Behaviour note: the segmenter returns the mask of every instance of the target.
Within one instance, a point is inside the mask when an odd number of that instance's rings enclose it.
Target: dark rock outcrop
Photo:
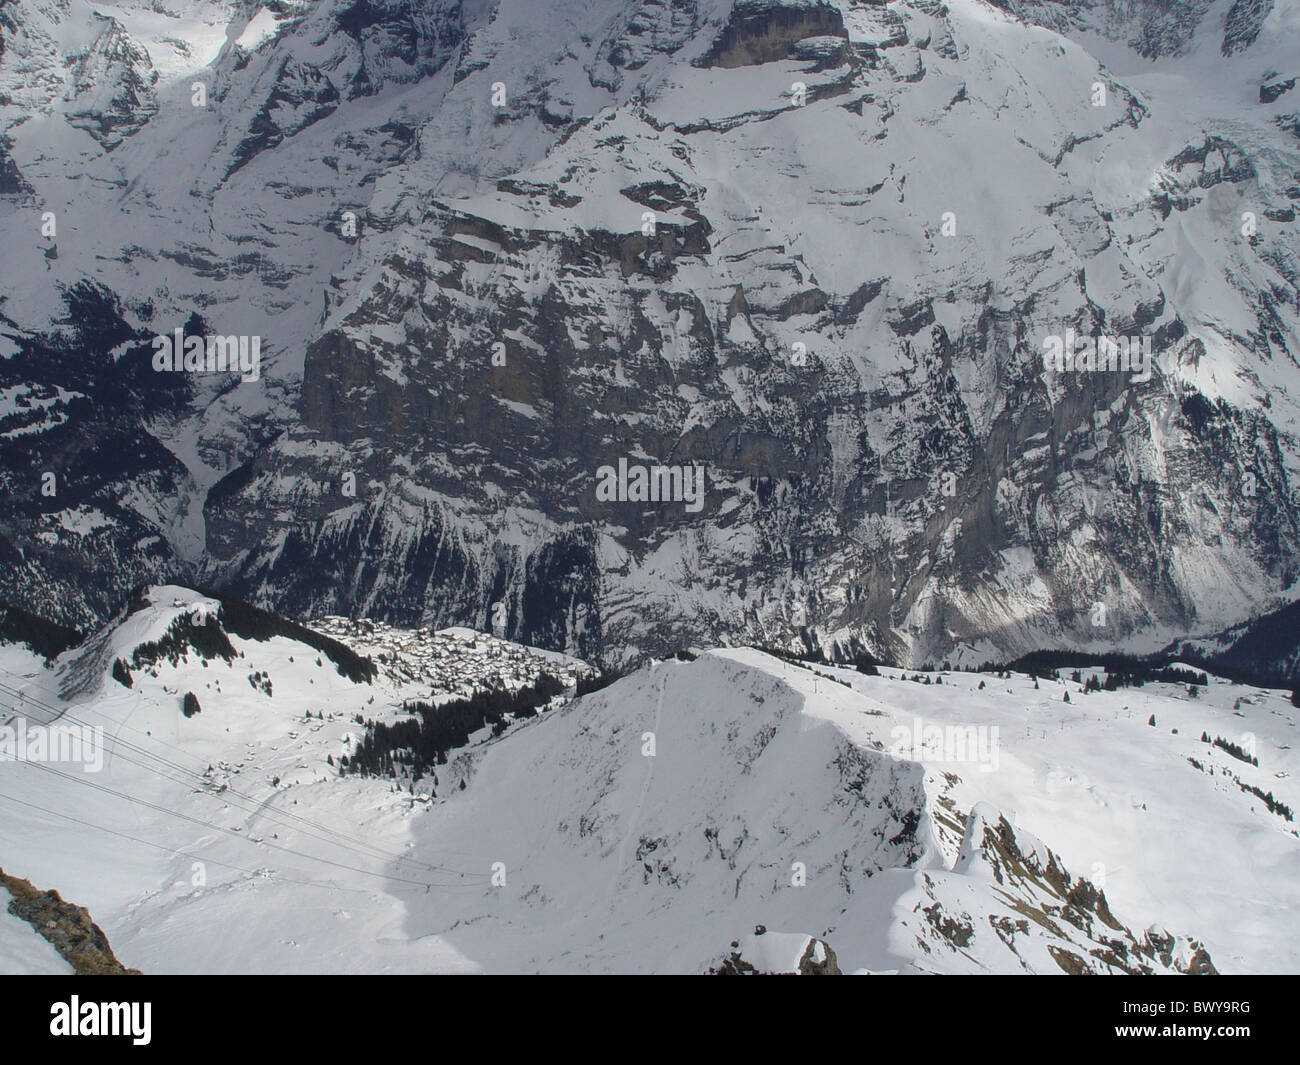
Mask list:
[[[7,891],[9,913],[29,923],[73,968],[77,975],[139,975],[141,971],[123,966],[115,956],[103,931],[93,921],[85,908],[64,901],[57,891],[41,891],[26,880],[11,876],[0,869],[0,889]]]

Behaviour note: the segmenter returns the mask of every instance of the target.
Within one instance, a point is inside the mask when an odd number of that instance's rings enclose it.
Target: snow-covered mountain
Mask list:
[[[73,763],[0,761],[0,850],[5,870],[89,907],[123,964],[151,972],[715,972],[1300,972],[1290,921],[1300,899],[1295,710],[1283,693],[1220,681],[1098,688],[1099,670],[1059,679],[995,673],[864,673],[735,649],[652,662],[608,686],[574,698],[582,664],[468,633],[293,633],[263,615],[256,626],[237,604],[168,586],[149,589],[111,626],[48,664],[20,643],[0,646],[4,719],[102,729],[102,768],[89,774]],[[561,674],[570,688],[539,713],[479,730],[418,783],[396,758],[391,776],[339,772],[374,723],[403,721],[406,700],[451,698],[472,659],[495,659]],[[38,964],[15,950],[0,938],[2,964],[21,971]]]
[[[93,631],[142,583],[179,580],[215,585],[300,618],[336,614],[411,626],[490,625],[523,642],[616,663],[693,644],[818,642],[909,663],[1001,660],[1042,645],[1142,650],[1238,625],[1294,599],[1299,555],[1296,200],[1300,198],[1300,5],[1293,0],[834,0],[204,0],[27,0],[0,4],[0,479],[5,495],[0,598],[50,620]],[[1150,341],[1152,373],[1044,372],[1044,342],[1068,333]],[[618,501],[598,492],[600,468],[621,463],[704,468],[702,503]],[[155,336],[259,338],[256,372],[155,372]]]

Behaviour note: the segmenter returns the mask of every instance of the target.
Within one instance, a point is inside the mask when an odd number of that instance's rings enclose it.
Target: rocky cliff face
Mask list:
[[[19,507],[7,521],[4,599],[75,625],[105,614],[132,584],[187,573],[293,614],[367,615],[407,624],[502,624],[509,637],[614,662],[691,643],[797,641],[860,647],[905,660],[1000,657],[1043,645],[1148,646],[1238,623],[1283,598],[1298,576],[1295,226],[1300,149],[1284,83],[1294,67],[1294,5],[1033,2],[605,0],[575,12],[565,3],[178,4],[166,35],[123,0],[108,47],[103,20],[78,2],[2,8],[9,43],[0,58],[3,227],[17,247],[0,322],[7,348],[0,468]],[[150,340],[175,328],[264,338],[261,379],[152,373]],[[1151,372],[1044,371],[1045,341],[1070,334],[1149,344]],[[704,467],[703,504],[600,494],[600,469],[628,466]],[[62,122],[79,132],[81,177],[45,141]],[[78,55],[111,90],[73,107]],[[49,206],[59,215],[58,237],[36,236]],[[62,474],[58,496],[41,495],[44,472]]]
[[[1075,0],[1069,4],[1055,0],[990,0],[991,4],[1021,20],[1067,34],[1077,31],[1090,31],[1124,43],[1146,59],[1184,55],[1215,4],[1215,0],[1187,0],[1173,5],[1161,0]],[[1235,5],[1233,11],[1226,16],[1222,29],[1224,55],[1230,54],[1230,47],[1252,43],[1254,38],[1246,39],[1252,26],[1257,36],[1262,7],[1271,6],[1271,0],[1256,5],[1246,0]]]
[[[57,891],[41,891],[26,880],[9,875],[0,870],[0,902],[7,902],[7,912],[25,921],[52,946],[77,975],[140,975],[140,970],[126,968],[117,959],[106,937],[85,908],[64,901]]]
[[[991,893],[1007,912],[988,915],[989,932],[975,925],[969,913],[953,911],[951,885],[942,877],[923,877],[925,898],[934,900],[931,906],[918,910],[925,917],[917,942],[930,941],[947,949],[976,950],[978,937],[995,938],[1017,957],[1030,937],[1030,923],[1036,936],[1047,936],[1046,953],[1062,972],[1072,975],[1118,973],[1147,976],[1157,972],[1196,975],[1218,974],[1207,951],[1198,940],[1176,936],[1156,925],[1136,934],[1111,912],[1104,892],[1086,879],[1073,876],[1054,852],[1032,837],[1017,831],[1004,816],[982,806],[971,813],[955,871],[986,879]]]

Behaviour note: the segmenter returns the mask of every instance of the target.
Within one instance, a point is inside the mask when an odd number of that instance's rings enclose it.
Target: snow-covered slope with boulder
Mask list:
[[[47,975],[120,975],[139,972],[126,968],[117,960],[107,939],[86,909],[64,900],[56,890],[41,891],[28,881],[7,875],[0,868],[0,974]]]
[[[0,544],[0,598],[87,631],[113,616],[134,586],[167,579],[216,585],[299,618],[341,613],[409,626],[488,625],[499,603],[510,638],[613,663],[713,643],[838,643],[905,663],[1000,660],[1039,646],[1146,649],[1240,624],[1294,598],[1300,555],[1296,201],[1300,196],[1300,5],[1294,0],[948,0],[422,0],[36,1],[0,4],[0,486],[11,503]],[[260,375],[155,373],[152,339],[175,331],[262,338]],[[595,474],[620,460],[705,467],[703,508],[601,500]],[[1043,374],[1043,339],[1067,332],[1149,339],[1153,373]]]
[[[382,779],[338,772],[372,721],[398,721],[411,690],[453,692],[457,671],[416,681],[341,666],[318,647],[284,635],[241,636],[235,607],[175,586],[149,589],[129,616],[49,665],[19,644],[0,647],[5,715],[104,727],[105,768],[0,762],[0,863],[89,907],[124,964],[150,972],[710,972],[1300,972],[1291,924],[1300,896],[1296,712],[1282,693],[1219,681],[1096,690],[1086,669],[1078,681],[989,673],[862,673],[736,649],[653,662],[591,695],[561,696],[539,714],[476,733],[419,787],[400,770]],[[196,693],[199,709],[184,713],[186,692]],[[410,649],[432,635],[408,633]]]
[[[29,923],[9,912],[8,907],[11,897],[6,889],[0,888],[0,975],[68,975],[73,973],[73,966],[59,955],[53,946],[36,932]]]

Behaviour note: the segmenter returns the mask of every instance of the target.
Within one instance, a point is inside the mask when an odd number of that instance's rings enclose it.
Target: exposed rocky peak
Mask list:
[[[1229,56],[1245,50],[1255,43],[1261,32],[1265,20],[1273,11],[1276,0],[1235,0],[1225,17],[1221,50],[1223,55]]]
[[[51,29],[68,13],[71,0],[46,0],[25,7],[20,18],[16,3],[0,8],[0,57],[9,74],[0,99],[0,105],[20,104],[28,109],[45,108],[60,97],[64,83],[64,60]]]
[[[1267,104],[1272,103],[1293,89],[1296,83],[1296,77],[1282,78],[1274,74],[1260,86],[1259,93],[1260,102]]]
[[[116,19],[106,16],[95,16],[102,27],[88,50],[73,59],[68,86],[64,95],[69,123],[90,133],[107,149],[111,149],[146,123],[158,107],[152,88],[158,77],[147,51],[135,42]]]
[[[259,152],[272,147],[333,112],[339,102],[339,92],[329,77],[313,64],[303,63],[286,56],[275,70],[273,88],[264,93],[266,102],[254,117],[245,134],[233,149],[232,173]]]
[[[251,100],[259,104],[249,136],[263,147],[279,142],[270,132],[277,130],[279,137],[289,136],[334,110],[341,98],[351,100],[380,93],[386,85],[408,84],[432,76],[458,53],[467,36],[458,0],[415,5],[395,0],[356,0],[348,3],[290,4],[258,9],[231,38],[217,62],[216,96],[223,100],[232,95],[242,108]]]
[[[640,5],[629,9],[626,19],[610,36],[601,50],[601,59],[619,72],[609,86],[614,89],[624,75],[620,72],[634,72],[643,69],[654,56],[672,54],[693,39],[699,28],[701,15],[698,0],[645,0]]]
[[[348,98],[378,93],[385,84],[418,80],[440,69],[455,53],[465,39],[466,31],[460,0],[443,0],[415,5],[396,0],[354,0],[330,13],[338,28],[355,41],[361,53],[359,66],[349,78]]]
[[[1268,17],[1274,12],[1275,0],[1234,0],[1227,6],[1220,0],[1181,0],[1172,4],[1166,0],[986,0],[990,4],[1018,18],[1069,36],[1078,31],[1096,33],[1125,44],[1146,60],[1182,56],[1192,48],[1195,36],[1205,28],[1223,56],[1234,56],[1251,48],[1258,40]]]
[[[1258,176],[1250,160],[1240,148],[1225,138],[1211,135],[1198,145],[1189,145],[1168,161],[1154,183],[1153,200],[1166,217],[1170,210],[1185,211],[1205,202],[1204,192],[1225,181],[1236,183],[1256,180]]]
[[[1144,58],[1152,59],[1180,55],[1187,50],[1202,21],[1215,5],[1218,0],[1182,0],[1172,4],[1165,0],[987,0],[991,4],[1024,21],[1043,26],[1066,35],[1081,30],[1096,32],[1112,39],[1122,41]]]
[[[1150,975],[1157,972],[1212,976],[1217,972],[1204,946],[1198,940],[1176,936],[1154,925],[1137,935],[1112,913],[1104,892],[1087,879],[1074,876],[1050,847],[1011,824],[1001,813],[981,803],[971,812],[953,873],[989,882],[989,898],[955,904],[960,895],[955,881],[945,874],[921,874],[922,898],[912,909],[924,919],[917,923],[917,942],[928,955],[954,950],[978,957],[998,940],[1027,972],[1039,971],[1041,952],[1065,973]]]

